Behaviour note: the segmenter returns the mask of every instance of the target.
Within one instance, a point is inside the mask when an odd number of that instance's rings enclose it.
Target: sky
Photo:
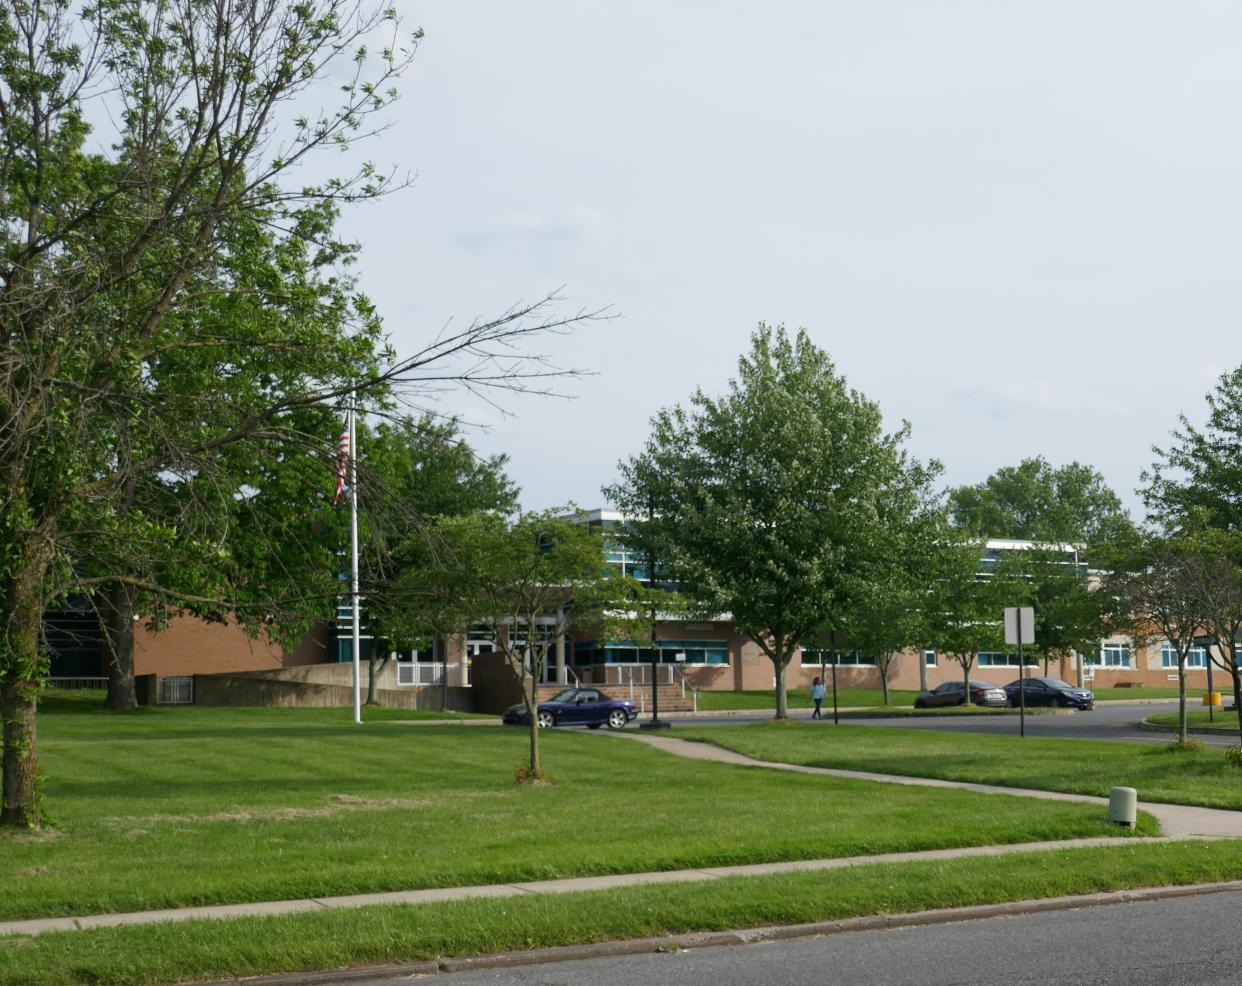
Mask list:
[[[400,0],[405,26],[426,32],[386,132],[365,148],[370,159],[414,176],[412,187],[346,214],[343,230],[363,244],[358,271],[399,352],[414,351],[439,331],[560,289],[563,312],[608,306],[617,317],[538,344],[558,365],[591,374],[559,384],[565,398],[501,396],[501,410],[462,392],[440,395],[438,410],[462,415],[480,452],[507,453],[526,508],[605,505],[599,487],[616,479],[616,463],[642,449],[654,411],[686,401],[695,388],[722,393],[759,321],[805,328],[853,386],[880,403],[890,427],[910,421],[912,452],[944,463],[946,484],[971,484],[1030,455],[1092,464],[1132,508],[1140,476],[1183,413],[1200,422],[1215,378],[1242,362],[1242,99],[1242,6],[1224,2],[1004,2],[731,2]]]

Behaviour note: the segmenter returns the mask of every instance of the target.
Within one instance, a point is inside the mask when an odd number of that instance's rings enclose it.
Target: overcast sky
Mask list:
[[[448,395],[440,408],[491,427],[472,436],[480,450],[507,452],[526,507],[603,505],[599,487],[615,478],[616,461],[640,450],[654,410],[724,387],[759,320],[805,327],[855,387],[880,403],[891,425],[910,420],[914,453],[943,460],[948,484],[972,483],[1030,454],[1094,465],[1126,501],[1181,411],[1201,421],[1204,395],[1221,372],[1241,363],[1242,180],[1242,6],[1224,2],[1003,2],[647,2],[402,2],[402,15],[427,32],[388,133],[367,151],[416,174],[414,187],[347,216],[347,231],[364,243],[359,270],[399,350],[410,351],[452,319],[462,323],[563,286],[568,308],[611,305],[621,317],[542,344],[559,363],[596,374],[564,385],[573,400],[508,399],[509,419],[479,402]]]

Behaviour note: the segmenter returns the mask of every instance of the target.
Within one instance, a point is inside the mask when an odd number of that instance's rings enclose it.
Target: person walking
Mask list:
[[[822,719],[822,713],[821,708],[823,700],[825,696],[825,687],[820,677],[816,676],[809,691],[814,702],[814,710],[811,717],[813,719]]]

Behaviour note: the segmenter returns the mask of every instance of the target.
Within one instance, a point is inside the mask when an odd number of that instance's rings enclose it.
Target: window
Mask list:
[[[937,664],[937,652],[933,649],[928,649],[923,651],[923,656],[924,664],[929,667],[935,667]]]
[[[1196,645],[1191,648],[1187,656],[1186,665],[1187,669],[1203,669],[1207,667],[1208,654],[1205,647]],[[1177,653],[1172,644],[1165,642],[1161,648],[1161,667],[1171,669],[1177,669],[1178,665]]]
[[[836,664],[841,667],[850,667],[857,666],[874,667],[876,663],[875,658],[871,656],[862,655],[857,651],[839,653],[825,650],[802,650],[801,665],[832,665],[836,653]]]
[[[586,666],[602,664],[625,664],[650,663],[652,658],[651,642],[645,641],[640,643],[627,641],[596,641],[578,641],[574,642],[572,663],[576,666]],[[726,665],[730,662],[727,641],[679,640],[665,640],[657,640],[659,663],[669,664],[678,663],[693,664]]]
[[[1108,668],[1130,669],[1131,665],[1130,645],[1121,643],[1104,643],[1093,661],[1088,659],[1087,663]]]
[[[1020,663],[1017,654],[1011,654],[1003,652],[985,652],[979,652],[977,662],[980,667],[1019,667]],[[1038,664],[1037,658],[1026,655],[1025,662],[1027,666],[1033,666]]]

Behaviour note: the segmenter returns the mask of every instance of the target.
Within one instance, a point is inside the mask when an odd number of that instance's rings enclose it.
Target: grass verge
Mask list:
[[[1172,885],[1242,878],[1242,839],[1219,843],[1138,844],[1116,848],[1082,848],[988,858],[853,866],[840,870],[619,889],[611,891],[342,910],[273,917],[140,926],[0,939],[0,986],[44,986],[145,984],[424,959],[690,932],[797,923],[1143,887]]]
[[[120,716],[48,711],[40,721],[46,804],[55,826],[43,834],[0,834],[0,919],[83,914],[813,858],[1097,835],[1110,831],[1093,806],[907,788],[693,762],[635,743],[611,742],[584,731],[550,730],[541,735],[551,785],[518,786],[513,773],[526,757],[526,730],[445,725],[422,727],[373,721],[360,728],[339,711],[171,708]]]
[[[1205,710],[1188,710],[1187,721],[1189,727],[1196,728],[1217,730],[1228,733],[1237,734],[1239,726],[1237,713],[1232,710],[1226,711],[1218,709],[1214,714],[1214,718],[1209,721],[1209,713]],[[1150,715],[1146,718],[1151,723],[1176,727],[1178,723],[1178,713],[1175,711]]]
[[[1172,752],[1162,745],[1008,736],[988,736],[843,725],[825,729],[817,724],[791,723],[776,725],[677,727],[677,737],[706,741],[762,760],[1106,796],[1110,787],[1122,785],[1136,788],[1141,800],[1242,809],[1242,790],[1236,769],[1226,765],[1222,750]]]

